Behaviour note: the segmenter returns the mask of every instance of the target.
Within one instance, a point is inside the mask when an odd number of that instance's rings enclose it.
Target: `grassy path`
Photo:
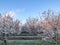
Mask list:
[[[36,40],[7,40],[7,43],[11,43],[22,44],[56,44],[56,43],[60,44],[60,41],[48,41]]]
[[[48,41],[36,40],[7,40],[7,43],[10,44],[57,44],[55,43],[60,44],[60,41]],[[3,41],[0,41],[0,43],[3,43]]]

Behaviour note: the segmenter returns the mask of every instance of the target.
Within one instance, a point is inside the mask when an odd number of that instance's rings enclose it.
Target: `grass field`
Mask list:
[[[44,41],[37,38],[41,38],[38,36],[12,36],[9,38],[17,38],[18,40],[12,39],[14,40],[7,40],[7,44],[60,44],[60,41]],[[20,38],[30,38],[28,39],[33,38],[31,39],[36,38],[38,39],[34,40],[19,40],[19,37]],[[2,43],[4,42],[0,40],[0,43]]]
[[[36,40],[7,40],[7,43],[10,44],[57,44],[55,43],[60,44],[60,41],[48,41]],[[3,43],[3,41],[0,41],[0,43]]]

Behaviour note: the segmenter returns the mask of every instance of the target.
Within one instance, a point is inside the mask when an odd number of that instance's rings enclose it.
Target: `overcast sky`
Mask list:
[[[24,23],[27,18],[30,17],[37,17],[38,19],[39,15],[39,11],[41,14],[41,12],[46,11],[49,9],[56,11],[60,11],[60,0],[0,0],[0,13],[4,14],[6,13],[10,13],[15,16],[12,18],[17,19],[18,19],[22,21]]]

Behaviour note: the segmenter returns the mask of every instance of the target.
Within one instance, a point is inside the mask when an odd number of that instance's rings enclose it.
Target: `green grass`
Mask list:
[[[11,36],[9,37],[16,38],[40,38],[42,37],[36,36]]]
[[[10,44],[57,44],[55,43],[60,44],[60,41],[48,41],[36,40],[7,40],[7,43]],[[3,41],[0,41],[0,43],[3,43]]]
[[[60,44],[60,41],[48,41],[36,40],[7,40],[7,43],[16,44],[57,44],[55,43]]]

